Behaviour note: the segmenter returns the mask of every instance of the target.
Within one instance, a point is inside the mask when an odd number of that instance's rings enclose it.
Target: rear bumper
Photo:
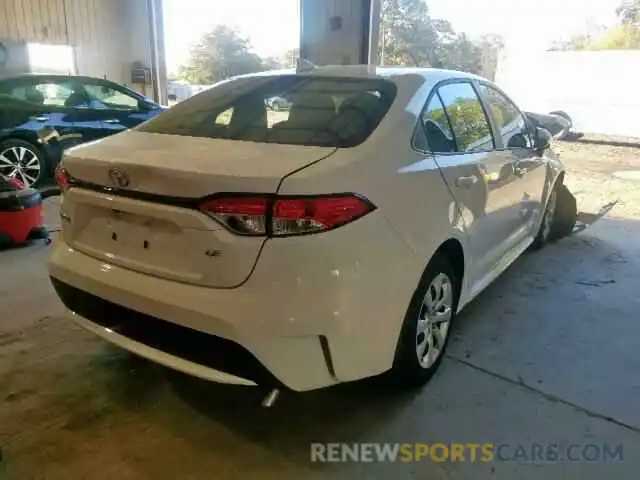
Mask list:
[[[292,237],[266,243],[254,271],[247,281],[237,288],[221,289],[192,285],[141,273],[96,259],[70,247],[60,235],[54,243],[48,269],[59,295],[77,322],[115,344],[170,367],[204,378],[221,382],[285,387],[297,391],[305,391],[379,374],[392,367],[398,335],[406,309],[422,269],[407,247],[375,214],[360,219],[356,228],[343,228],[324,234],[320,240],[312,242],[306,237]],[[369,238],[365,247],[353,238]]]
[[[70,248],[60,240],[56,240],[49,267],[53,286],[68,311],[70,318],[83,327],[108,341],[134,353],[166,366],[205,379],[229,384],[281,387],[302,391],[330,385],[338,382],[330,373],[319,336],[312,335],[290,338],[274,335],[269,332],[246,332],[234,325],[232,320],[219,318],[230,310],[241,310],[242,300],[237,296],[233,303],[233,290],[219,291],[169,281],[108,265]],[[212,303],[219,305],[215,315],[208,311]]]
[[[56,292],[69,311],[70,317],[81,326],[108,341],[151,360],[183,372],[208,380],[241,385],[255,385],[259,384],[279,386],[277,380],[246,350],[233,342],[173,324],[151,316],[125,308],[52,278],[52,283]]]

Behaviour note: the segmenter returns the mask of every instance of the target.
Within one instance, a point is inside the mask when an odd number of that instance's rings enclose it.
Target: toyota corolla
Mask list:
[[[53,286],[74,321],[112,343],[164,365],[212,381],[305,391],[387,372],[403,386],[426,383],[441,363],[456,314],[526,250],[540,247],[573,224],[558,199],[563,193],[564,167],[548,152],[550,132],[530,125],[521,111],[495,84],[476,76],[453,71],[342,66],[314,68],[305,72],[270,72],[234,78],[194,97],[134,129],[66,152],[56,178],[62,189],[62,232],[55,242],[49,265]],[[265,99],[284,97],[292,104],[285,113],[267,110]]]

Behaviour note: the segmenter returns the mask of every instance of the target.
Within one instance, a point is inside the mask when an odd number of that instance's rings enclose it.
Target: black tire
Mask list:
[[[429,263],[414,293],[404,319],[396,350],[393,366],[389,374],[389,378],[395,386],[402,388],[408,388],[420,386],[426,384],[437,370],[446,352],[446,348],[451,336],[451,329],[454,322],[459,297],[460,281],[456,278],[455,273],[450,261],[445,255],[437,254]],[[451,316],[449,321],[448,330],[444,343],[441,347],[439,355],[433,364],[428,368],[421,366],[417,351],[418,330],[418,319],[422,311],[424,298],[430,285],[440,274],[446,275],[450,280],[452,288],[452,299]]]
[[[560,183],[557,187],[557,204],[549,237],[549,241],[555,241],[568,235],[572,232],[577,220],[577,204],[576,199],[564,184]]]
[[[540,249],[548,243],[555,241],[570,234],[576,222],[577,214],[577,206],[575,198],[560,180],[554,187],[545,207],[545,213],[536,237],[531,247],[534,251]],[[547,217],[550,213],[552,202],[554,203],[551,214],[550,225],[545,229]]]
[[[37,160],[39,171],[37,178],[34,182],[29,182],[31,187],[37,187],[45,183],[50,175],[48,171],[47,163],[43,154],[40,148],[29,142],[19,139],[8,139],[0,142],[0,154],[14,148],[20,149],[22,148],[26,149],[33,154]],[[9,168],[3,164],[0,164],[0,174],[9,175]],[[13,155],[10,159],[13,160]]]

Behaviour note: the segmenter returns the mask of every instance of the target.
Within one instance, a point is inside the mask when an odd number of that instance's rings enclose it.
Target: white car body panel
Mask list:
[[[428,95],[439,81],[452,78],[477,79],[457,72],[411,69],[376,69],[372,67],[326,67],[303,74],[359,78],[387,78],[398,86],[398,96],[383,120],[364,143],[351,148],[312,147],[129,132],[69,151],[62,163],[72,176],[83,181],[62,194],[63,231],[54,244],[49,266],[53,279],[108,303],[170,324],[237,343],[259,361],[276,379],[290,389],[304,391],[375,375],[392,368],[402,320],[427,263],[443,245],[454,245],[462,251],[459,310],[530,246],[538,230],[549,189],[563,169],[558,161],[528,156],[526,172],[515,173],[516,160],[507,150],[468,154],[434,155],[411,146],[414,129]],[[238,236],[191,205],[157,203],[152,195],[195,199],[222,192],[313,195],[353,192],[370,200],[378,209],[346,225],[327,232],[282,238]],[[210,380],[249,385],[256,381],[196,363],[110,331],[77,312],[69,314],[76,322],[114,343],[164,365]],[[122,168],[132,177],[132,195],[124,196],[109,187],[111,168]],[[459,177],[477,176],[478,182],[459,186]],[[141,247],[148,238],[152,247]],[[205,255],[212,249],[220,255]]]

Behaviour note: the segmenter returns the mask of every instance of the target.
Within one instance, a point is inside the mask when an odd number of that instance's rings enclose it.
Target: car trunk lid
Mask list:
[[[203,198],[228,193],[276,193],[283,177],[332,154],[335,148],[252,143],[240,141],[185,137],[133,132],[126,132],[102,141],[69,151],[62,162],[75,185],[65,192],[62,205],[63,235],[69,245],[93,257],[104,260],[107,265],[116,265],[164,278],[211,287],[230,288],[242,284],[252,271],[266,237],[259,236],[242,236],[232,233],[197,208]]]

